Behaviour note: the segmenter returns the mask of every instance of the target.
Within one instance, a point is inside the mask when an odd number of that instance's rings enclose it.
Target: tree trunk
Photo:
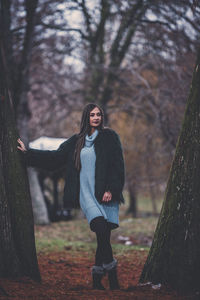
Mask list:
[[[47,209],[42,191],[40,186],[39,183],[37,172],[33,169],[35,168],[28,168],[28,173],[30,189],[31,196],[32,202],[34,219],[34,223],[38,225],[46,225],[50,223],[49,220]]]
[[[129,213],[133,214],[131,215],[136,218],[137,216],[137,199],[136,195],[135,186],[133,184],[129,183],[128,184],[128,189],[130,202],[129,205],[127,212],[126,211],[127,215]]]
[[[40,276],[38,268],[35,246],[34,233],[34,228],[32,210],[27,178],[25,167],[22,166],[22,161],[20,161],[20,155],[17,151],[16,146],[17,134],[13,119],[13,115],[10,108],[8,95],[2,95],[2,89],[1,92],[1,105],[0,126],[1,130],[0,161],[0,216],[1,214],[0,223],[0,277],[11,277],[27,275],[36,280],[40,280]]]
[[[187,105],[181,132],[176,148],[176,152],[171,169],[163,205],[152,246],[140,279],[141,282],[150,281],[154,283],[159,283],[166,284],[177,290],[190,292],[194,290],[200,290],[200,224],[199,220],[200,212],[200,203],[199,199],[200,191],[200,119],[200,51],[199,51],[193,77],[191,89]]]
[[[30,1],[26,0],[25,2],[26,16],[26,31],[24,40],[23,49],[21,56],[21,61],[18,67],[17,78],[14,87],[14,93],[15,107],[17,118],[17,123],[20,137],[28,148],[29,139],[28,124],[30,118],[30,114],[28,103],[29,79],[29,72],[31,61],[33,44],[34,40],[34,34],[36,19],[36,12],[38,4],[38,0],[34,0]],[[39,183],[36,172],[28,169],[28,171],[33,209],[34,218],[35,224],[48,224],[49,222],[46,204]]]
[[[147,141],[147,147],[146,152],[147,150],[146,163],[146,173],[148,178],[149,188],[150,197],[152,204],[152,208],[154,216],[155,215],[157,214],[156,195],[154,188],[154,186],[152,184],[152,179],[153,175],[152,168],[152,164],[151,160],[149,152],[150,153],[152,153],[152,137],[151,135],[147,135],[146,139]]]
[[[150,197],[152,205],[152,210],[154,215],[157,215],[158,211],[157,212],[156,198],[156,194],[154,188],[151,184],[151,182],[149,182],[149,189]]]
[[[4,1],[0,1],[0,59],[0,144],[0,226],[0,276],[5,277],[28,276],[36,280],[40,281],[40,275],[37,261],[34,236],[34,229],[32,209],[25,166],[23,166],[20,154],[17,150],[17,139],[18,135],[16,131],[16,126],[14,120],[14,114],[11,95],[11,90],[9,86],[10,82],[6,62],[5,42],[4,29],[4,17],[5,19],[4,9],[7,3]]]
[[[119,24],[118,28],[115,34],[113,33],[114,38],[109,41],[111,50],[107,51],[106,39],[107,25],[110,21],[110,17],[112,16],[112,2],[104,0],[100,2],[100,18],[99,22],[96,26],[96,30],[92,25],[93,23],[90,14],[85,5],[84,1],[82,1],[82,11],[84,19],[85,19],[87,36],[87,43],[89,40],[90,52],[88,63],[88,70],[89,78],[87,78],[87,83],[89,80],[89,87],[87,92],[86,90],[85,102],[97,102],[104,110],[104,119],[105,125],[109,125],[108,105],[112,98],[115,84],[117,81],[121,65],[126,55],[131,44],[132,39],[135,33],[140,20],[144,15],[150,4],[146,4],[139,0],[132,3],[129,8],[124,12]]]

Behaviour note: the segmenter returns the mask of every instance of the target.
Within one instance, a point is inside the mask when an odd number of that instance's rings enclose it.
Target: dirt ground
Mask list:
[[[21,278],[17,280],[0,280],[0,285],[2,289],[0,291],[0,299],[14,299],[18,300],[29,299],[39,300],[42,299],[46,300],[87,299],[109,299],[158,300],[179,300],[200,299],[196,296],[181,296],[174,292],[162,286],[158,289],[154,289],[151,285],[142,286],[138,285],[138,280],[146,258],[147,253],[138,250],[132,251],[128,254],[118,256],[118,272],[121,289],[118,291],[110,291],[106,276],[103,280],[103,283],[106,288],[106,291],[98,291],[92,289],[91,268],[93,264],[93,260],[87,252],[75,253],[67,250],[61,252],[39,253],[38,256],[39,263],[42,279],[42,283],[37,283],[27,278]]]
[[[144,264],[146,260],[157,222],[157,218],[153,217],[147,218],[136,218],[124,217],[125,213],[122,211],[119,228],[113,231],[111,236],[113,252],[114,257],[118,260],[118,275],[121,289],[117,291],[109,291],[107,276],[102,281],[106,289],[105,291],[93,290],[92,287],[91,268],[94,263],[94,259],[96,248],[96,238],[94,233],[90,231],[86,220],[82,218],[77,218],[67,222],[60,222],[52,223],[47,226],[35,226],[35,234],[38,259],[42,282],[38,283],[26,278],[21,278],[17,280],[10,280],[0,279],[0,300],[26,300],[30,299],[35,300],[50,300],[103,299],[111,299],[116,300],[120,299],[147,300],[200,300],[199,295],[187,296],[180,295],[166,287],[162,286],[158,289],[151,285],[146,285],[142,286],[138,284],[139,278]]]

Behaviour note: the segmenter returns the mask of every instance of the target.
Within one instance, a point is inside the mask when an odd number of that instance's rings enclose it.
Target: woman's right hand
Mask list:
[[[18,148],[18,149],[23,152],[26,152],[27,150],[24,144],[21,140],[20,138],[16,141],[21,145],[16,147]]]

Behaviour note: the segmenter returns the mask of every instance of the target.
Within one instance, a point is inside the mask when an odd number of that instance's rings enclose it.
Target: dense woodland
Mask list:
[[[97,103],[104,108],[106,125],[116,130],[120,135],[123,145],[126,167],[126,183],[125,190],[130,200],[129,212],[137,217],[137,202],[141,196],[148,197],[152,204],[154,214],[158,213],[157,200],[163,198],[172,161],[175,154],[181,152],[176,148],[191,142],[189,136],[184,143],[185,133],[182,128],[182,140],[177,141],[184,118],[185,106],[188,98],[196,101],[194,89],[189,95],[193,70],[199,66],[199,57],[196,63],[200,37],[200,7],[198,1],[178,0],[174,1],[150,0],[72,0],[68,1],[44,0],[6,0],[0,0],[1,20],[1,67],[5,76],[1,76],[1,135],[7,137],[10,133],[4,129],[4,120],[8,110],[12,111],[12,125],[16,121],[19,133],[14,132],[11,139],[15,138],[19,134],[26,144],[43,135],[51,137],[68,137],[78,131],[82,108],[88,101]],[[156,275],[148,272],[148,264],[142,276],[143,281],[148,278],[158,281]],[[1,137],[1,153],[4,153],[6,145],[10,144]],[[199,80],[198,71],[193,84],[193,89],[198,88]],[[148,263],[155,254],[158,248],[155,243]],[[169,182],[165,199],[170,198],[171,187]],[[156,236],[160,236],[164,230],[161,217],[159,225],[162,229]],[[176,174],[176,162],[174,162],[170,175]],[[5,97],[9,103],[9,109],[2,104]],[[189,106],[185,118],[187,119],[192,110]],[[181,279],[175,287],[183,288]],[[185,165],[191,163],[186,154]],[[6,163],[1,157],[2,171]],[[171,275],[167,274],[163,282],[167,282]],[[159,266],[155,272],[162,276]],[[195,125],[187,125],[196,132]],[[34,276],[39,277],[35,261],[36,270]],[[195,115],[196,125],[199,121],[199,117]],[[191,210],[185,205],[189,215]],[[196,112],[200,109],[197,104]],[[197,283],[191,288],[196,288]]]

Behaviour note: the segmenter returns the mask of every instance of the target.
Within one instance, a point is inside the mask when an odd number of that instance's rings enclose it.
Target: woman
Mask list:
[[[109,281],[110,289],[119,289],[119,285],[117,275],[117,261],[113,256],[110,241],[111,230],[119,226],[118,214],[119,208],[119,204],[124,203],[124,199],[122,193],[124,182],[124,163],[121,144],[118,136],[112,129],[104,127],[103,112],[101,108],[96,104],[90,103],[85,107],[83,112],[79,134],[74,135],[66,141],[56,150],[50,151],[31,149],[26,149],[22,141],[18,139],[19,144],[18,149],[24,152],[27,164],[36,167],[52,170],[56,169],[66,164],[66,176],[64,192],[64,204],[65,208],[70,209],[76,207],[79,203],[88,221],[91,230],[96,233],[97,243],[97,247],[95,257],[95,264],[92,268],[93,286],[94,289],[105,289],[100,281],[107,272]]]

